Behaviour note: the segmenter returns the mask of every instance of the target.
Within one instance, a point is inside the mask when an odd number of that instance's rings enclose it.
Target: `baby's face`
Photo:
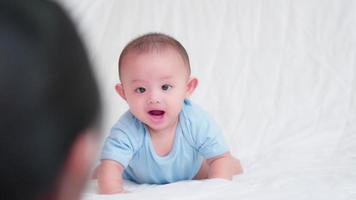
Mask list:
[[[182,107],[184,99],[188,96],[188,85],[189,77],[186,64],[178,52],[170,48],[168,48],[158,52],[154,51],[139,54],[131,53],[126,55],[122,63],[121,70],[122,86],[124,93],[124,97],[128,103],[130,110],[135,116],[149,127],[152,131],[161,131],[175,125]]]

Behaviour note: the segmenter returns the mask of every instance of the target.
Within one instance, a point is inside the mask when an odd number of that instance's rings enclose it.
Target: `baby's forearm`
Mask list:
[[[104,194],[111,194],[124,192],[122,174],[124,169],[122,165],[119,164],[114,161],[109,160],[105,160],[103,161],[102,161],[99,167],[97,177],[98,179],[99,193]]]
[[[234,175],[242,173],[242,169],[239,160],[233,157],[230,153],[227,153],[223,155],[216,158],[211,159],[207,160],[209,167],[208,178],[221,178],[231,180]]]

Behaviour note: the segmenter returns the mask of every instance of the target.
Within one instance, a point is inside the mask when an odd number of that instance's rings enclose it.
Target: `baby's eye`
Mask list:
[[[147,90],[145,88],[141,87],[138,88],[137,89],[136,87],[135,92],[139,93],[143,93]]]
[[[162,90],[166,91],[172,88],[172,86],[168,84],[165,84],[161,86]]]

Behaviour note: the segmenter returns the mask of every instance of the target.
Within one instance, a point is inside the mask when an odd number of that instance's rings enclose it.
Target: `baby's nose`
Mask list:
[[[161,96],[158,91],[152,91],[148,99],[148,104],[157,104],[161,103]]]
[[[160,104],[160,100],[155,99],[157,100],[155,100],[151,99],[147,102],[150,104]]]

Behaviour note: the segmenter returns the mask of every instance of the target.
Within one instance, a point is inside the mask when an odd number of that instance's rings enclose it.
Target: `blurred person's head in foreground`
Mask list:
[[[98,90],[85,49],[72,23],[62,9],[53,2],[37,0],[27,1],[0,1],[0,135],[0,178],[1,184],[0,199],[78,199],[87,179],[93,159],[95,155],[96,146],[94,142],[99,118],[99,97]]]

